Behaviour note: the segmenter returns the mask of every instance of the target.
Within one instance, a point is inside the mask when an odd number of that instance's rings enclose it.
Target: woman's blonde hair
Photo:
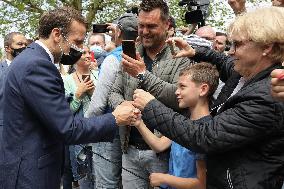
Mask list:
[[[274,60],[272,61],[283,62],[284,60],[284,8],[278,7],[270,7],[268,8],[264,8],[258,9],[252,12],[249,12],[238,17],[236,19],[228,28],[228,35],[230,39],[232,35],[238,35],[244,40],[251,40],[261,45],[266,45],[273,44],[272,52],[268,55]]]

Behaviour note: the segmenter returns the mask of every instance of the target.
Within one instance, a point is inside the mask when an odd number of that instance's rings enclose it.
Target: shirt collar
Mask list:
[[[54,64],[54,57],[50,51],[45,44],[38,40],[34,42],[36,43],[41,46],[41,47],[45,49],[45,50],[48,54],[53,64]]]
[[[6,62],[9,67],[10,65],[12,61],[11,61],[7,59],[6,58]]]

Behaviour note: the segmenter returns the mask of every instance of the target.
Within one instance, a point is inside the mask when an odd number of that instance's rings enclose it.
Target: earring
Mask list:
[[[263,53],[262,56],[267,56],[267,54],[265,53]]]

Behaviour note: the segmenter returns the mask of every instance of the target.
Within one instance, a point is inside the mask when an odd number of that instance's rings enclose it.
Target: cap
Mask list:
[[[138,30],[138,22],[137,15],[132,13],[126,13],[122,15],[118,20],[117,24],[120,29],[125,32],[137,32]]]

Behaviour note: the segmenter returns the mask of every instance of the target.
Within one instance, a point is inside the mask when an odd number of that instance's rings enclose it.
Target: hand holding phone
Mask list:
[[[123,53],[134,59],[136,59],[136,54],[135,41],[133,40],[122,40],[122,47]]]

